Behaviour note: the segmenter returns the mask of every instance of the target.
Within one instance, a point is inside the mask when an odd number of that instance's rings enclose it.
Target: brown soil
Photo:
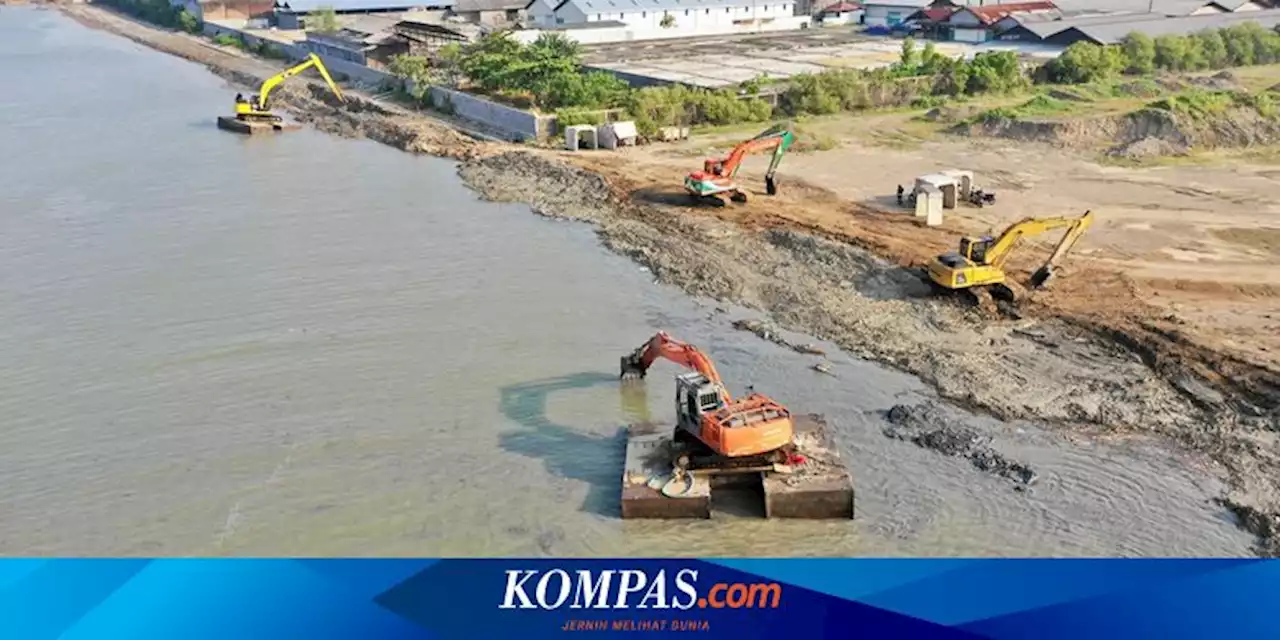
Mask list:
[[[583,153],[556,152],[480,142],[455,132],[440,119],[368,100],[357,93],[343,106],[315,87],[282,91],[283,103],[317,128],[345,135],[362,135],[407,150],[462,159],[461,177],[491,200],[527,202],[542,215],[593,222],[606,246],[649,267],[660,279],[697,294],[765,310],[779,326],[831,340],[849,352],[916,374],[950,400],[1003,417],[1035,419],[1104,432],[1160,434],[1195,451],[1211,454],[1229,473],[1233,492],[1224,498],[1259,537],[1275,536],[1274,515],[1280,513],[1280,447],[1271,438],[1280,428],[1280,332],[1262,316],[1278,312],[1273,265],[1244,259],[1268,247],[1240,246],[1241,236],[1204,234],[1202,228],[1252,229],[1265,219],[1246,190],[1199,188],[1208,178],[1170,180],[1119,173],[1034,145],[998,146],[959,142],[893,152],[847,144],[836,150],[792,156],[785,161],[777,197],[752,192],[749,204],[719,208],[690,207],[679,184],[693,164],[688,145]],[[954,304],[929,295],[913,268],[954,245],[959,234],[982,231],[1026,215],[1058,215],[1095,207],[1101,219],[1048,291],[1035,293],[1020,304],[1021,321],[989,322]],[[884,203],[895,185],[945,165],[974,169],[983,187],[1000,189],[1000,204],[977,215],[958,211],[940,228],[925,228]],[[208,66],[233,81],[253,83],[276,72],[277,67],[184,35],[155,30],[92,7],[77,5],[64,9],[75,18]],[[1034,245],[1016,255],[1010,270],[1024,281],[1042,254]],[[1202,207],[1171,217],[1161,205],[1172,197],[1197,201]],[[1189,253],[1225,256],[1245,264],[1187,264]],[[1227,304],[1238,306],[1228,322],[1212,315]],[[760,174],[744,170],[743,185],[760,185]],[[1239,279],[1253,268],[1266,277]],[[1277,547],[1272,540],[1259,548],[1261,554]]]

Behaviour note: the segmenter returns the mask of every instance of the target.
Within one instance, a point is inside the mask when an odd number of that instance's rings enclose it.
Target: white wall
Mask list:
[[[886,27],[901,23],[918,10],[917,8],[901,6],[871,5],[864,8],[865,25],[869,27]]]
[[[989,33],[986,29],[980,28],[955,28],[953,32],[953,39],[958,42],[975,43],[982,43],[987,41]]]
[[[534,0],[527,10],[527,14],[530,22],[534,25],[541,27],[551,28],[556,25],[554,9],[556,3],[551,0]]]
[[[551,32],[560,34],[581,44],[601,44],[632,41],[686,38],[701,36],[783,31],[793,31],[805,28],[811,21],[811,16],[789,16],[768,22],[743,25],[725,24],[717,26],[689,27],[679,25],[669,29],[647,27],[637,28],[629,27],[580,28]],[[533,42],[544,30],[528,29],[513,32],[512,37],[523,43]]]
[[[591,12],[575,2],[566,3],[556,14],[560,24],[566,25],[605,21],[622,21],[630,29],[637,32],[650,31],[659,32],[678,31],[717,32],[734,27],[736,22],[770,20],[795,17],[795,0],[759,0],[754,6],[724,7],[698,7],[651,10],[635,10],[607,12]],[[670,15],[675,23],[669,27],[660,26],[665,15]]]

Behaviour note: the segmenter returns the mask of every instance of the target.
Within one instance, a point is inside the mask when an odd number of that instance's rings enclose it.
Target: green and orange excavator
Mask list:
[[[721,199],[727,194],[730,200],[737,203],[746,203],[747,194],[740,189],[734,179],[745,156],[756,153],[773,153],[765,177],[767,194],[774,196],[777,192],[775,172],[784,154],[795,141],[795,135],[788,125],[776,125],[762,133],[734,147],[726,157],[706,159],[703,170],[690,173],[684,180],[685,189],[698,204],[707,203],[722,206],[725,202]]]

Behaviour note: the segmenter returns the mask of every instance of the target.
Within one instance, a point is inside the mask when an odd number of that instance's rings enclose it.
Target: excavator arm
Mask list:
[[[721,174],[731,177],[735,176],[744,158],[750,154],[769,152],[773,153],[766,177],[772,178],[785,152],[794,141],[794,134],[783,127],[774,127],[749,140],[737,145],[722,162]]]
[[[631,354],[621,357],[621,378],[643,378],[647,371],[658,358],[664,358],[674,363],[696,371],[703,375],[720,389],[726,403],[731,403],[732,399],[724,388],[723,382],[712,361],[694,346],[675,339],[664,332],[659,332]]]
[[[1038,235],[1058,228],[1069,227],[1068,231],[1046,265],[1050,266],[1069,251],[1071,247],[1092,223],[1092,212],[1086,212],[1083,216],[1076,218],[1062,217],[1037,219],[1027,218],[1011,225],[1006,229],[987,252],[987,263],[1002,270],[1005,263],[1020,240],[1025,237]]]
[[[269,103],[268,99],[270,92],[290,77],[297,75],[314,66],[326,82],[329,87],[340,100],[345,99],[340,89],[330,75],[320,58],[312,52],[305,61],[267,79],[261,86],[258,93],[256,108],[261,111],[267,111]]]
[[[1070,251],[1091,225],[1093,220],[1093,215],[1091,211],[1086,211],[1084,215],[1077,219],[1074,224],[1070,226],[1056,247],[1054,251],[1041,267],[1032,275],[1031,282],[1034,287],[1040,287],[1053,276],[1053,271],[1059,261]]]

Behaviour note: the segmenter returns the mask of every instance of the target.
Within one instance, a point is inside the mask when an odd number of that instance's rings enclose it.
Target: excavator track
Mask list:
[[[755,456],[736,457],[732,458],[715,454],[708,451],[686,450],[677,452],[673,461],[673,467],[678,470],[688,472],[722,472],[729,473],[739,470],[753,470],[787,462],[788,457],[786,451],[781,449]]]

